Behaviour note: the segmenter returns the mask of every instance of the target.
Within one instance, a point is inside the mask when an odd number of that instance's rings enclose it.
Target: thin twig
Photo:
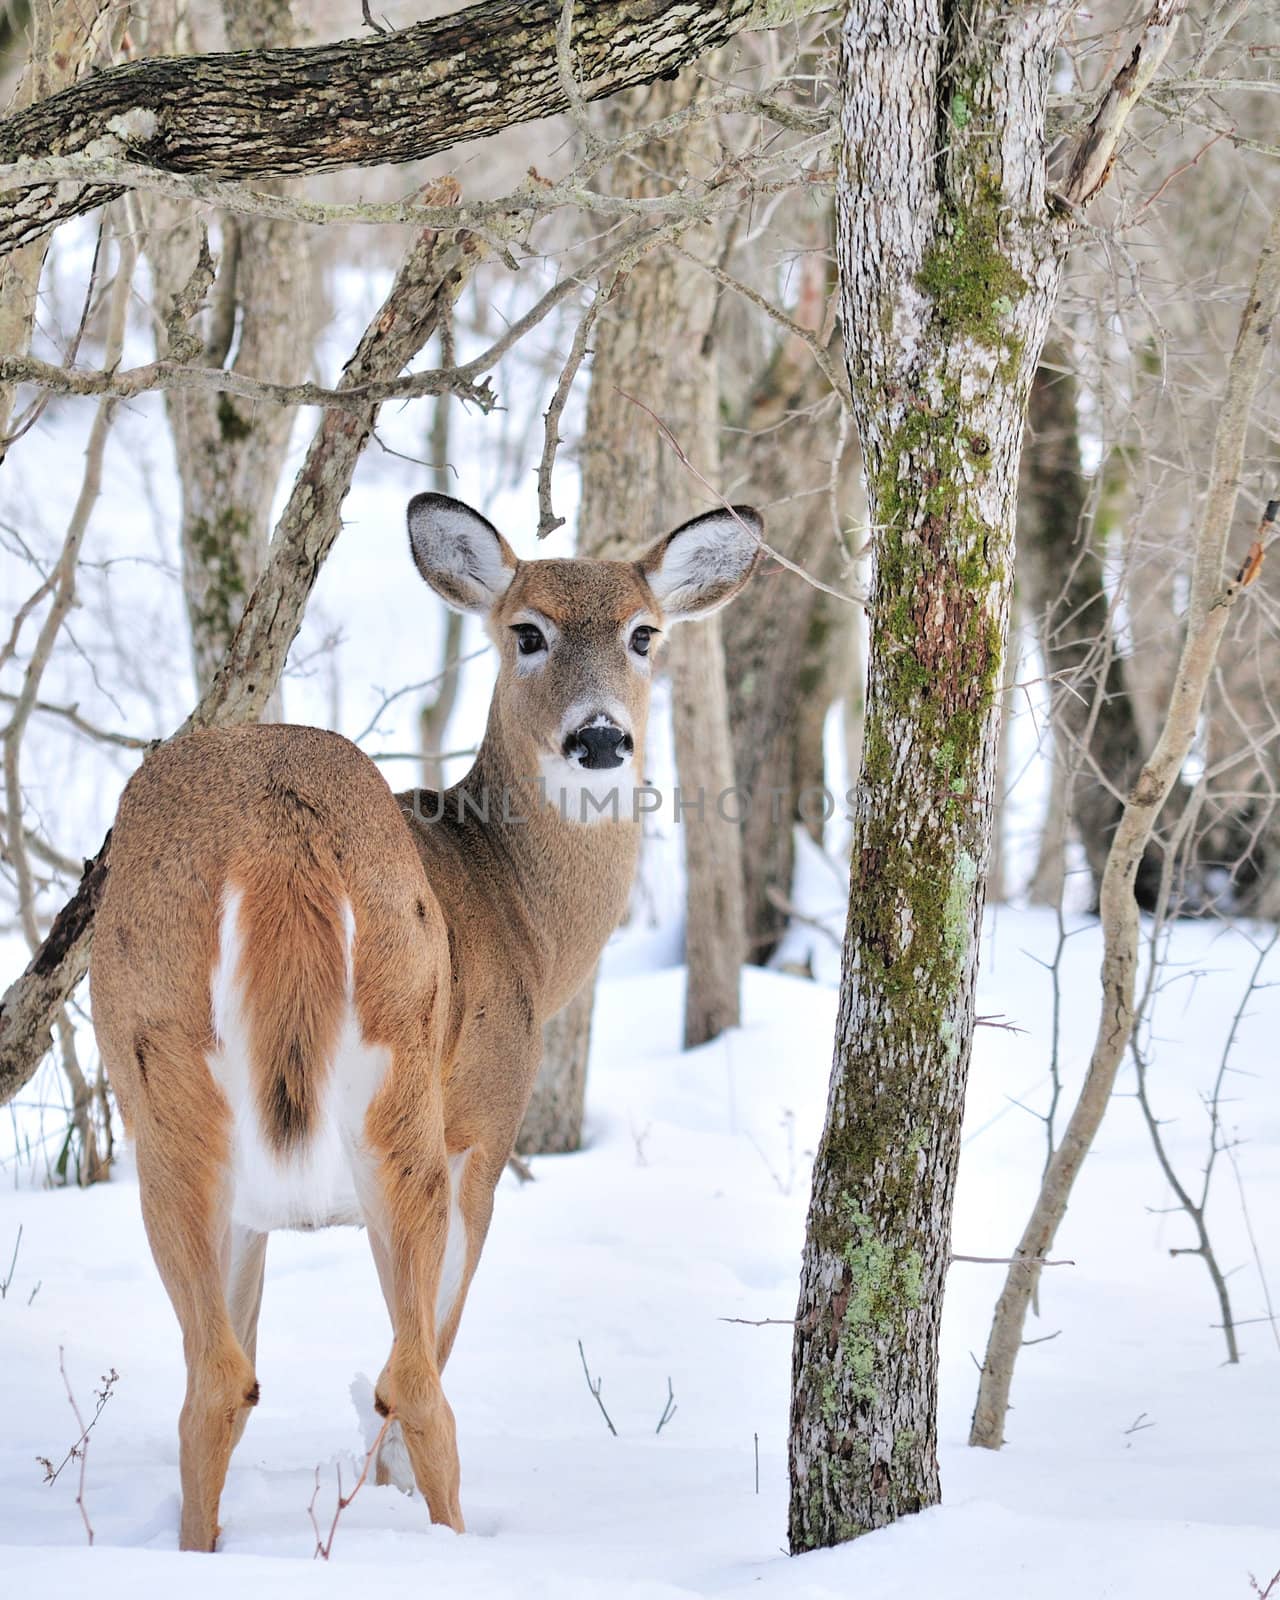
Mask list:
[[[709,180],[700,196],[680,190],[645,196],[614,195],[588,187],[590,178],[601,166],[632,148],[714,115],[740,113],[763,114],[806,135],[800,143],[733,158],[731,179],[735,190],[778,174],[782,187],[831,187],[834,175],[825,168],[815,171],[802,166],[810,155],[825,153],[835,134],[834,122],[823,116],[807,116],[766,96],[728,93],[682,109],[660,122],[600,148],[576,169],[552,184],[534,176],[508,195],[452,207],[421,200],[419,193],[391,202],[324,203],[199,173],[181,173],[114,156],[46,155],[0,164],[0,192],[61,182],[148,191],[237,213],[316,226],[353,225],[402,225],[446,231],[463,229],[500,238],[525,232],[530,222],[569,206],[613,217],[650,217],[674,213],[693,220],[717,178]]]
[[[337,1466],[338,1498],[327,1538],[322,1540],[315,1514],[315,1505],[320,1486],[320,1467],[316,1468],[313,1496],[308,1507],[308,1513],[317,1539],[313,1559],[329,1560],[340,1517],[356,1497],[366,1480],[370,1468],[394,1419],[393,1413],[388,1414],[367,1453],[359,1477],[348,1495],[342,1493],[341,1464]]]
[[[865,597],[848,594],[828,585],[782,554],[755,533],[742,518],[738,518],[731,503],[712,486],[692,462],[667,423],[645,403],[623,390],[619,389],[621,395],[651,417],[681,463],[758,544],[760,549],[769,555],[783,567],[800,577],[811,586],[847,604],[865,605]]]
[[[601,1395],[603,1378],[593,1381],[590,1374],[581,1339],[579,1340],[578,1347],[587,1384],[605,1420],[610,1432],[614,1437],[618,1437],[616,1429],[605,1407]]]
[[[23,1234],[23,1225],[19,1223],[10,1265],[8,1272],[4,1279],[0,1281],[0,1302],[7,1298],[8,1290],[12,1283],[16,1269],[16,1264]]]
[[[552,501],[551,484],[557,448],[562,441],[559,434],[559,424],[573,384],[586,353],[587,343],[605,292],[602,288],[596,294],[579,321],[571,346],[544,418],[544,443],[538,470],[538,490],[539,520],[537,536],[541,540],[564,524],[565,519],[555,515]]]
[[[66,721],[75,729],[98,741],[126,749],[140,751],[146,751],[153,741],[145,738],[98,727],[81,716],[77,705],[62,706],[36,699],[31,708],[34,712],[58,717]],[[7,691],[0,690],[0,702],[16,705],[19,701],[19,696]]]
[[[957,1263],[1015,1266],[1038,1269],[1043,1267],[1076,1266],[1074,1259],[1054,1259],[1027,1257],[989,1257],[953,1253],[950,1257],[950,1262]]]
[[[674,1395],[671,1378],[668,1376],[668,1397],[662,1413],[658,1421],[654,1434],[659,1436],[663,1428],[674,1416],[678,1408],[674,1400]]]
[[[85,1500],[85,1484],[89,1435],[95,1426],[112,1394],[114,1386],[120,1377],[113,1367],[102,1379],[103,1389],[95,1391],[97,1403],[93,1416],[86,1426],[66,1372],[64,1347],[59,1345],[59,1366],[67,1396],[80,1431],[79,1436],[56,1469],[48,1458],[37,1457],[37,1462],[44,1468],[46,1484],[52,1486],[71,1459],[78,1459],[80,1464],[76,1503],[84,1524],[89,1545],[94,1545],[94,1530],[88,1515]]]
[[[594,154],[600,143],[599,136],[591,124],[588,116],[586,102],[581,92],[574,69],[572,55],[572,35],[574,0],[563,0],[554,33],[557,74],[567,102],[570,115],[583,137],[588,154]]]

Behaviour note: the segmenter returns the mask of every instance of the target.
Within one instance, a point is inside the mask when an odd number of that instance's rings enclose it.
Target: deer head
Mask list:
[[[423,493],[409,502],[408,521],[412,553],[422,578],[452,607],[482,616],[501,661],[486,740],[501,743],[509,770],[531,783],[541,782],[547,800],[575,822],[631,815],[630,797],[642,759],[654,659],[665,630],[677,622],[708,616],[735,596],[749,579],[759,556],[763,522],[750,506],[708,512],[676,528],[635,561],[571,559],[520,561],[502,535],[479,513],[449,497]]]

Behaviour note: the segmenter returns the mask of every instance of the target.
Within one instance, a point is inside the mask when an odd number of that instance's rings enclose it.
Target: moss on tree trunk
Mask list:
[[[795,1552],[853,1537],[939,1500],[936,1442],[937,1344],[967,1067],[986,861],[992,828],[1001,675],[1012,581],[1017,465],[1026,401],[1058,282],[1062,238],[1046,212],[1041,138],[1055,31],[1046,10],[959,4],[942,17],[924,0],[885,9],[853,0],[843,25],[843,153],[838,192],[843,315],[854,404],[867,467],[876,562],[863,766],[856,800],[849,915],[827,1121],[815,1165],[795,1337],[791,1454],[790,1544]]]

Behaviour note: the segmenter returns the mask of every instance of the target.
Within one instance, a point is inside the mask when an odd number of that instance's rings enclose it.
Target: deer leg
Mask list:
[[[441,1374],[453,1346],[470,1283],[480,1256],[492,1212],[495,1181],[477,1151],[462,1151],[448,1157],[450,1184],[450,1211],[442,1266],[436,1296],[436,1336],[437,1370]],[[379,1449],[375,1467],[375,1481],[381,1486],[392,1485],[407,1493],[414,1485],[399,1422],[393,1420]],[[394,1317],[394,1282],[390,1257],[377,1227],[370,1223],[369,1240],[389,1313]]]
[[[231,1224],[228,1267],[225,1276],[225,1294],[234,1333],[250,1365],[255,1367],[258,1322],[261,1308],[268,1234],[254,1231],[237,1224]],[[233,1432],[232,1450],[239,1443],[250,1414],[250,1408],[245,1406],[238,1413]]]
[[[389,1222],[375,1246],[375,1259],[382,1253],[389,1263],[394,1340],[391,1354],[377,1384],[375,1402],[382,1413],[394,1412],[415,1478],[433,1521],[464,1531],[459,1499],[460,1474],[453,1414],[441,1386],[436,1350],[436,1301],[446,1250],[450,1205],[449,1172],[442,1147],[430,1157],[389,1157],[384,1164],[384,1212]]]
[[[495,1173],[486,1161],[487,1152],[478,1148],[451,1159],[451,1163],[462,1161],[461,1170],[454,1168],[453,1209],[450,1226],[462,1228],[460,1270],[452,1282],[443,1285],[437,1308],[437,1358],[439,1370],[443,1371],[454,1344],[470,1285],[484,1245],[492,1215],[495,1189],[506,1161],[499,1162]]]
[[[259,1393],[253,1367],[233,1328],[225,1285],[231,1258],[231,1228],[222,1203],[222,1176],[207,1145],[147,1139],[139,1133],[138,1166],[143,1215],[152,1251],[182,1329],[188,1386],[179,1421],[180,1467],[182,1490],[180,1549],[212,1551],[218,1535],[218,1509],[232,1447]]]
[[[416,1485],[399,1422],[393,1418],[379,1446],[375,1466],[375,1483],[379,1486],[392,1486],[410,1495]],[[394,1328],[395,1311],[394,1280],[389,1251],[384,1242],[384,1236],[373,1217],[367,1215],[367,1234],[386,1306]],[[383,1392],[380,1386],[376,1393]]]

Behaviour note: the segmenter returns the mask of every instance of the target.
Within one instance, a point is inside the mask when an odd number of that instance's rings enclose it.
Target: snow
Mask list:
[[[177,1418],[183,1380],[178,1332],[148,1252],[130,1174],[89,1192],[18,1187],[0,1196],[0,1265],[21,1225],[21,1251],[3,1304],[5,1425],[0,1440],[0,1571],[8,1593],[280,1594],[348,1592],[353,1579],[485,1597],[847,1596],[1060,1597],[1247,1597],[1280,1566],[1275,1440],[1280,1436],[1280,1357],[1270,1323],[1242,1326],[1243,1363],[1226,1368],[1209,1281],[1198,1260],[1168,1254],[1191,1236],[1169,1203],[1127,1078],[1111,1109],[1053,1254],[1074,1263],[1045,1273],[1036,1335],[1056,1335],[1022,1354],[1005,1450],[971,1451],[965,1441],[975,1373],[1002,1269],[953,1265],[944,1314],[940,1426],[944,1505],[840,1549],[792,1559],[784,1555],[790,1328],[723,1321],[789,1317],[793,1312],[812,1149],[821,1126],[837,997],[833,985],[748,969],[742,1028],[689,1054],[679,1049],[681,970],[639,970],[635,936],[624,934],[608,954],[593,1048],[587,1149],[534,1162],[534,1183],[507,1178],[445,1383],[458,1420],[467,1535],[430,1528],[422,1500],[367,1484],[339,1522],[330,1563],[316,1562],[307,1508],[319,1476],[318,1517],[327,1532],[340,1464],[348,1488],[363,1456],[362,1421],[349,1391],[382,1366],[390,1334],[365,1241],[358,1229],[272,1235],[259,1349],[262,1400],[231,1465],[216,1556],[177,1556]],[[1055,918],[1000,907],[987,921],[978,1007],[1028,1031],[978,1030],[954,1227],[956,1252],[1000,1256],[1012,1246],[1043,1162],[1043,1127],[1014,1102],[1046,1105]],[[1191,924],[1177,929],[1152,1032],[1153,1087],[1179,1171],[1194,1179],[1207,1144],[1202,1103],[1256,955],[1250,931]],[[1280,1269],[1280,1095],[1273,1072],[1277,990],[1258,987],[1238,1031],[1227,1118],[1265,1269]],[[1062,1068],[1068,1094],[1077,1086],[1091,1041],[1098,932],[1082,919],[1065,945]],[[97,1543],[89,1550],[76,1505],[75,1463],[49,1488],[34,1457],[60,1458],[77,1434],[58,1371],[58,1345],[82,1408],[110,1367],[121,1375],[91,1439],[84,1492]],[[1266,1311],[1230,1166],[1216,1176],[1210,1223],[1242,1320]],[[619,1434],[611,1436],[585,1382],[578,1341]],[[658,1435],[670,1378],[677,1410]]]

